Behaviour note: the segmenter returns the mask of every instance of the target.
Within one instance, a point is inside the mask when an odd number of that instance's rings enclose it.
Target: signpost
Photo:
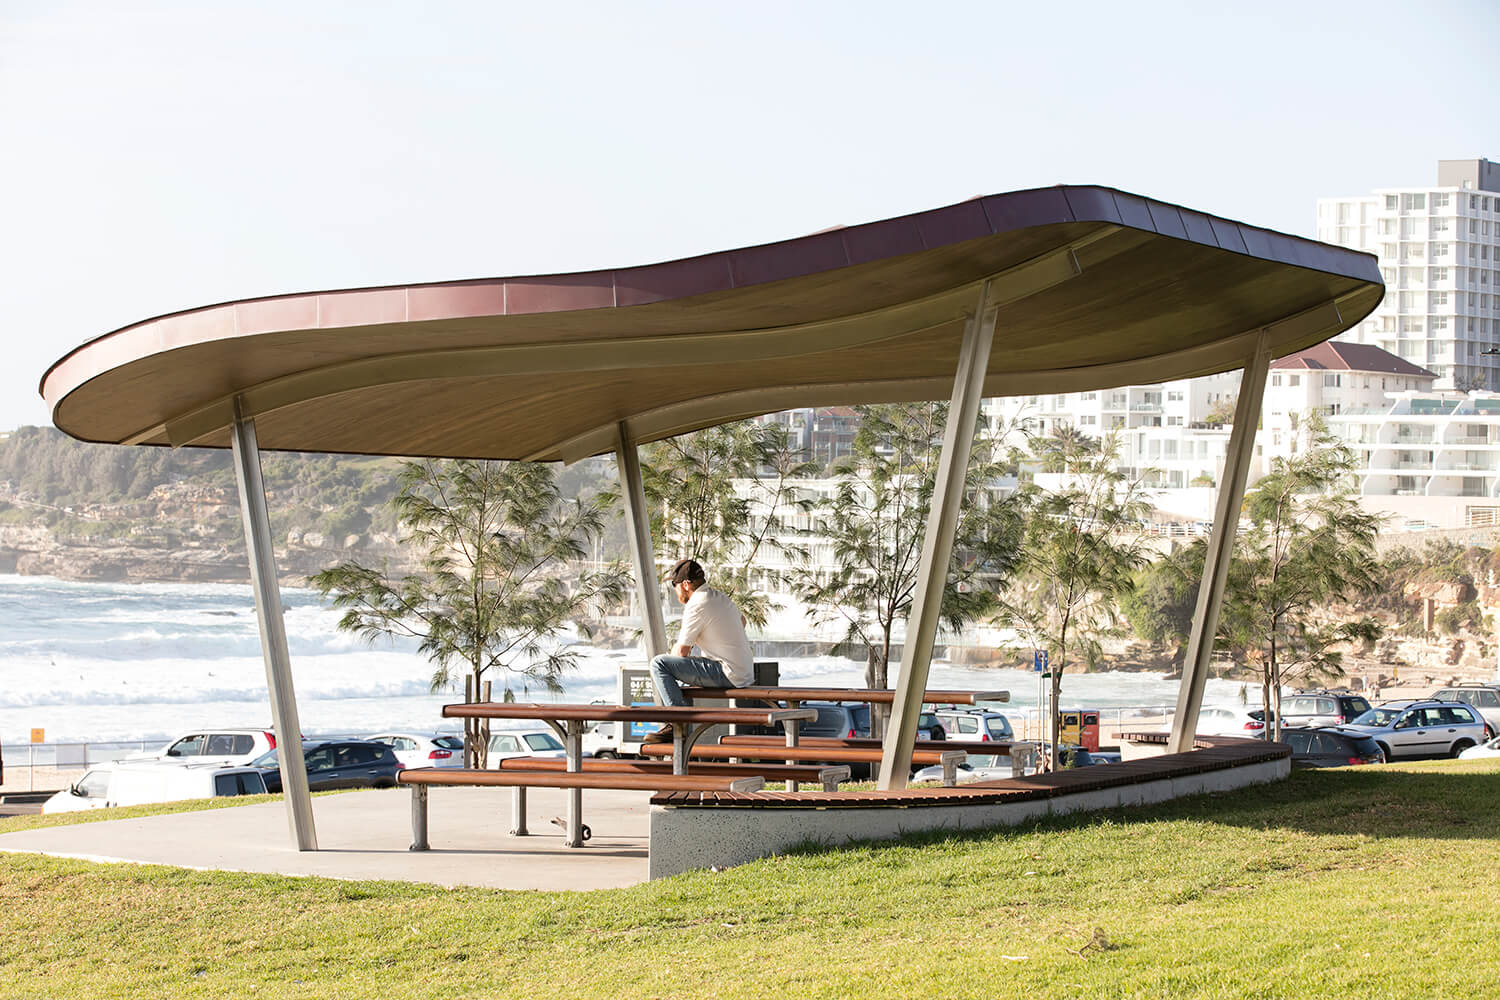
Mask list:
[[[1048,650],[1038,649],[1034,651],[1033,670],[1038,673],[1038,695],[1037,704],[1039,740],[1046,740],[1046,725],[1045,720],[1047,716],[1045,710],[1046,703],[1045,682],[1050,676]]]

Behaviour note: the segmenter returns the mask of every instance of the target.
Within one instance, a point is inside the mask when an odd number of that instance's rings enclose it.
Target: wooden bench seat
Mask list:
[[[550,787],[576,789],[593,788],[663,792],[723,792],[744,793],[756,791],[764,786],[764,778],[758,775],[731,775],[611,772],[607,771],[489,770],[442,768],[403,769],[398,776],[398,783],[411,786],[413,839],[410,851],[428,850],[428,790],[432,787],[509,787],[513,789],[513,836],[527,836],[525,789],[529,787]],[[591,835],[585,826],[578,831],[577,844],[570,830],[568,846],[579,846]]]
[[[773,744],[758,745],[737,743],[721,744],[694,747],[689,759],[755,759],[769,761],[822,761],[878,765],[883,757],[880,749],[813,745],[788,746]],[[912,765],[942,765],[944,773],[943,784],[949,786],[956,784],[957,767],[968,755],[963,750],[918,750],[913,752]],[[643,756],[670,757],[673,749],[665,744],[645,744],[640,748]]]
[[[880,689],[841,687],[755,686],[722,688],[683,686],[683,692],[690,700],[769,701],[782,701],[797,705],[805,701],[851,701],[875,704],[893,704],[897,692],[893,689]],[[924,691],[923,704],[973,705],[983,702],[1009,702],[1009,692],[1002,690],[985,691],[967,690],[929,690]]]
[[[1014,767],[1024,773],[1035,769],[1038,751],[1036,744],[1023,741],[917,740],[914,744],[914,751],[949,751],[960,750],[970,754],[981,754],[1010,757]],[[798,746],[883,750],[883,741],[870,738],[805,737],[798,740]],[[729,745],[766,747],[782,745],[782,739],[774,736],[728,735],[721,738],[720,743]]]
[[[826,791],[835,791],[840,783],[849,779],[851,770],[847,765],[820,766],[777,763],[735,763],[715,761],[691,760],[688,764],[687,774],[746,777],[758,776],[768,781],[817,782]],[[582,772],[673,774],[673,762],[660,760],[603,759],[586,758],[579,762]],[[560,758],[527,757],[504,758],[495,764],[501,770],[524,770],[558,772],[567,770],[567,761]]]
[[[968,753],[976,753],[1009,756],[1013,745],[1010,741],[940,740],[916,740],[913,749],[938,751],[949,750],[962,750]],[[800,737],[798,746],[827,746],[854,749],[883,749],[883,741],[872,738],[814,737]],[[777,736],[745,735],[727,735],[720,738],[720,744],[767,746],[784,746],[784,740]],[[1023,746],[1035,746],[1022,741]]]

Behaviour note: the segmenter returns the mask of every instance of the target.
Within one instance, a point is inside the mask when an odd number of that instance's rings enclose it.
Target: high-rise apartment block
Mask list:
[[[1436,185],[1413,188],[1385,188],[1368,195],[1318,200],[1318,240],[1376,254],[1387,288],[1385,299],[1369,317],[1339,339],[1374,345],[1439,375],[1438,388],[1500,390],[1500,164],[1479,159],[1439,161]]]

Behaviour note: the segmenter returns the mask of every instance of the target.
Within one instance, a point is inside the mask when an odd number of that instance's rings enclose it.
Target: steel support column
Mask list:
[[[992,297],[992,282],[985,282],[975,312],[966,323],[931,504],[918,569],[914,600],[907,622],[902,666],[894,700],[894,712],[885,736],[878,782],[881,789],[904,789],[910,770],[912,751],[939,621],[941,602],[953,546],[974,431],[980,408],[998,309]]]
[[[237,401],[232,432],[232,449],[267,681],[284,795],[291,833],[299,851],[315,851],[318,847],[306,773],[279,587],[275,566],[254,421],[244,415]]]
[[[1195,732],[1210,663],[1226,579],[1234,545],[1271,358],[1269,336],[1263,330],[1243,370],[1230,441],[1216,504],[1214,521],[1208,544],[1184,667],[1168,750],[1175,754],[1193,749]]]
[[[637,593],[648,657],[664,654],[668,651],[660,594],[657,584],[655,562],[637,447],[624,423],[618,423],[615,450],[626,524],[636,581]]]

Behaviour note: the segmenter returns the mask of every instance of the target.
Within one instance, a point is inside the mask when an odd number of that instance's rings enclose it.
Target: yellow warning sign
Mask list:
[[[31,738],[30,742],[33,744],[40,744],[45,742],[45,732],[43,728],[31,728]]]

